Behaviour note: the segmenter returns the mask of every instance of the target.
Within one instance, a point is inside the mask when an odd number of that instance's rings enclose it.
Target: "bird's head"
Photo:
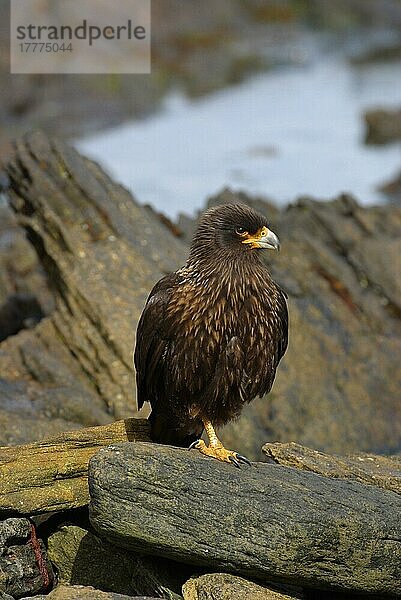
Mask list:
[[[270,249],[279,250],[280,246],[279,239],[269,228],[265,217],[248,206],[241,204],[229,204],[211,208],[204,213],[201,218],[191,246],[191,255],[195,257],[210,253],[234,254],[238,257],[248,255],[259,249]]]

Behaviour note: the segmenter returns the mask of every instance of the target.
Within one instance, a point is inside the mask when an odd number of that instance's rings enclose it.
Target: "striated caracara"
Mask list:
[[[153,408],[150,417],[153,441],[164,443],[196,447],[201,453],[239,466],[239,462],[248,460],[235,452],[225,449],[213,429],[221,426],[239,415],[244,404],[269,392],[272,386],[278,364],[286,350],[288,334],[288,316],[285,294],[273,280],[261,258],[261,249],[279,249],[279,239],[267,226],[266,218],[246,205],[234,204],[212,208],[203,214],[192,242],[188,259],[184,267],[161,279],[151,291],[138,325],[134,358],[136,370],[139,408],[148,400]],[[205,428],[209,441],[209,445],[199,438]]]

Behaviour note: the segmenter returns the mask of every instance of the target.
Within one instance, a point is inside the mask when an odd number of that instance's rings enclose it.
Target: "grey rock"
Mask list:
[[[268,458],[270,462],[319,474],[325,477],[347,479],[389,490],[401,495],[401,455],[387,456],[367,454],[364,453],[344,456],[330,455],[307,448],[294,443],[283,444],[279,443],[268,443],[263,446],[262,451]]]
[[[322,590],[337,590],[341,592],[393,596],[401,593],[401,497],[395,493],[355,482],[328,478],[280,466],[261,463],[240,469],[186,450],[138,442],[101,450],[91,459],[89,473],[91,523],[100,534],[113,543],[129,549],[168,557],[178,561],[226,571],[256,579],[268,585],[272,580]]]
[[[16,598],[20,598],[26,595],[31,595],[49,589],[54,579],[54,575],[42,541],[37,539],[34,527],[27,519],[10,518],[0,522],[0,592],[11,595]]]
[[[37,325],[44,316],[42,309],[36,297],[31,294],[11,294],[0,308],[0,342],[10,336],[15,335],[23,329],[31,328]]]
[[[15,158],[8,166],[10,182],[9,196],[16,215],[24,226],[30,241],[36,249],[55,296],[57,307],[50,317],[42,321],[32,330],[23,332],[4,341],[0,358],[0,398],[0,444],[10,444],[31,441],[52,433],[88,426],[107,423],[117,418],[132,416],[135,410],[132,358],[136,323],[149,290],[161,272],[171,270],[184,259],[185,249],[162,224],[149,216],[148,212],[137,204],[126,190],[115,184],[96,166],[65,145],[49,140],[41,133],[28,135],[18,146]],[[152,243],[157,237],[158,248]]]
[[[53,297],[48,287],[46,278],[35,250],[27,240],[24,229],[19,225],[11,209],[0,200],[0,341],[11,335],[15,335],[19,330],[30,327],[40,320],[46,314],[50,314],[54,307]]]
[[[0,552],[2,553],[10,546],[25,543],[31,534],[31,525],[27,519],[19,518],[9,518],[3,521],[0,521]]]

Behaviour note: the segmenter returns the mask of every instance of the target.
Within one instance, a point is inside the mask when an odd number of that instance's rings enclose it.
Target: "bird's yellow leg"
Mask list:
[[[250,461],[241,455],[234,451],[228,450],[225,448],[217,436],[211,422],[205,419],[202,419],[209,441],[208,447],[203,440],[198,440],[190,445],[198,450],[203,454],[224,462],[232,463],[239,468],[241,461],[250,465]]]

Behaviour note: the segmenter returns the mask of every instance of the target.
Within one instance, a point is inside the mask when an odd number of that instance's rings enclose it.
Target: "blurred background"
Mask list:
[[[1,0],[1,58],[0,147],[3,160],[7,156],[10,140],[35,127],[72,141],[80,150],[99,161],[110,173],[135,193],[140,202],[148,203],[174,217],[180,212],[192,213],[203,205],[205,198],[225,185],[269,197],[282,205],[305,193],[327,199],[345,191],[355,194],[361,203],[382,203],[393,189],[400,171],[401,43],[401,3],[397,0],[208,0],[152,0],[152,75],[65,76],[9,75],[8,47],[8,2]],[[372,112],[379,108],[395,112],[388,113]]]
[[[280,257],[267,256],[274,278],[289,292],[291,342],[269,399],[256,400],[224,434],[226,442],[252,457],[260,457],[260,447],[267,439],[299,442],[336,453],[362,450],[387,453],[400,451],[401,427],[401,280],[401,0],[152,0],[152,75],[9,75],[8,1],[0,0],[0,154],[3,168],[13,154],[14,140],[37,128],[70,144],[90,158],[133,194],[134,199],[91,164],[41,135],[28,137],[7,172],[12,181],[13,212],[7,205],[7,193],[0,200],[0,340],[0,444],[14,444],[36,439],[48,433],[125,418],[134,414],[135,385],[131,359],[137,321],[150,288],[164,274],[185,262],[198,211],[211,204],[244,201],[266,213],[283,242]],[[0,184],[6,189],[9,182],[1,168]],[[68,252],[61,243],[64,234],[74,252]],[[57,235],[50,217],[62,227],[63,235]]]

